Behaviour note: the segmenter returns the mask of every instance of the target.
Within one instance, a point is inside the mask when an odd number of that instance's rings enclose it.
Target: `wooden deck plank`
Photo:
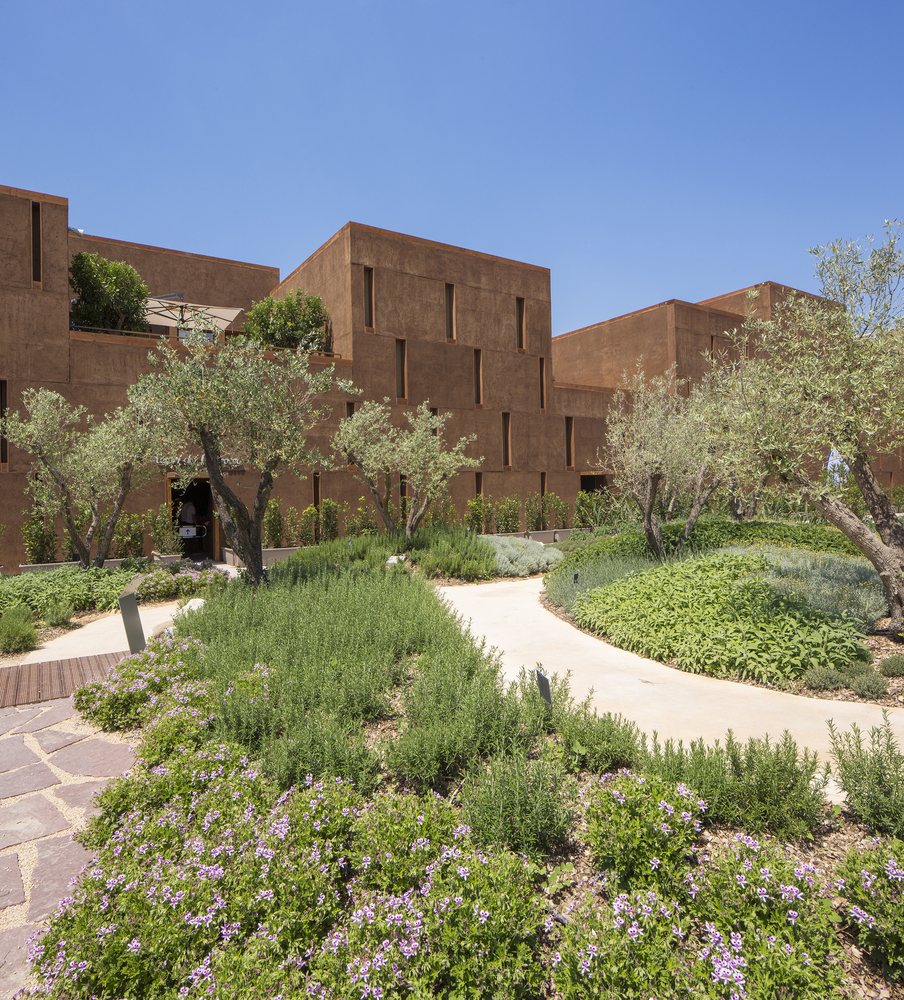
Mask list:
[[[41,663],[40,684],[40,697],[42,701],[58,699],[64,697],[71,692],[64,691],[61,680],[61,661],[55,660]]]
[[[34,703],[41,700],[40,691],[40,684],[41,664],[33,663],[20,664],[19,673],[19,682],[17,688],[16,703],[20,705]]]
[[[122,651],[54,661],[16,665],[0,669],[0,708],[52,700],[69,696],[75,689],[91,681],[104,679],[121,660],[130,654],[126,651]]]
[[[19,665],[8,666],[0,669],[0,708],[12,707],[16,705],[16,696],[18,680]]]
[[[67,696],[72,693],[75,689],[81,686],[82,682],[77,659],[68,659],[60,662],[60,671],[62,696]]]

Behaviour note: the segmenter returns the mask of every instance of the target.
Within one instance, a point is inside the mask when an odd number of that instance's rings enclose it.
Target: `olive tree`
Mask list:
[[[204,470],[208,475],[216,511],[227,540],[245,564],[255,587],[263,576],[262,524],[275,479],[288,468],[316,464],[320,458],[307,447],[306,433],[331,412],[323,395],[333,389],[348,393],[357,392],[349,382],[336,379],[332,366],[318,371],[311,369],[304,349],[270,352],[237,338],[222,347],[205,337],[203,317],[193,318],[194,333],[180,350],[164,343],[150,359],[157,371],[146,374],[129,391],[129,398],[160,435],[163,460],[181,470],[184,485]],[[253,500],[247,505],[226,480],[230,470],[247,465],[258,471]]]
[[[271,296],[253,304],[244,321],[244,333],[246,338],[261,345],[297,348],[310,352],[323,350],[325,344],[328,312],[321,298],[299,289],[295,292],[278,299]]]
[[[768,319],[751,318],[735,336],[739,359],[714,369],[711,377],[734,412],[733,425],[748,454],[750,467],[768,474],[774,484],[806,500],[852,541],[873,565],[884,584],[894,631],[904,629],[904,528],[877,473],[879,456],[904,446],[904,328],[902,322],[904,255],[900,248],[902,224],[886,223],[884,241],[837,241],[811,249],[824,299],[791,292]],[[860,518],[846,495],[853,479],[869,515]],[[847,476],[826,473],[827,458],[833,451],[847,466]]]
[[[343,419],[332,443],[366,485],[386,529],[393,533],[402,526],[394,516],[390,498],[393,474],[404,477],[406,502],[404,513],[406,537],[410,538],[425,515],[432,500],[444,490],[449,479],[463,469],[479,467],[483,459],[466,458],[465,451],[476,435],[461,438],[453,445],[447,446],[443,436],[443,427],[452,414],[431,414],[428,402],[423,402],[415,411],[405,410],[408,428],[392,424],[392,411],[388,398],[382,403],[367,400],[352,416]]]
[[[146,319],[148,289],[133,266],[121,261],[110,261],[96,254],[81,252],[73,257],[69,270],[69,283],[76,296],[70,307],[70,320],[72,325],[107,329],[141,331],[149,329]]]
[[[24,416],[16,412],[6,415],[0,423],[3,433],[13,445],[33,455],[32,476],[28,487],[38,507],[51,517],[60,512],[73,549],[82,567],[103,565],[113,539],[114,531],[127,494],[155,471],[154,461],[155,441],[151,431],[133,407],[122,408],[99,419],[86,415],[85,406],[72,406],[58,393],[44,389],[26,389],[22,397]]]
[[[607,416],[605,456],[598,455],[598,464],[607,464],[613,470],[615,488],[636,505],[645,537],[659,560],[665,557],[660,520],[663,494],[690,498],[690,510],[678,542],[679,548],[689,540],[706,502],[723,483],[730,464],[729,440],[724,431],[724,419],[715,394],[706,386],[694,386],[686,396],[685,386],[676,379],[674,367],[663,376],[646,377],[640,360],[635,372],[630,376],[626,373]]]

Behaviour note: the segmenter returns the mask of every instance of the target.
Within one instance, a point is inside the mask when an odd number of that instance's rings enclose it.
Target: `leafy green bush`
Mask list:
[[[638,767],[642,759],[642,743],[641,734],[634,723],[608,713],[600,717],[585,706],[562,714],[556,721],[556,729],[560,736],[565,758],[573,771],[589,771],[597,774],[616,769]]]
[[[810,608],[795,598],[778,595],[752,574],[763,571],[762,558],[717,554],[644,571],[603,588],[577,595],[572,609],[575,619],[581,626],[606,635],[615,645],[661,661],[673,660],[682,670],[722,677],[734,676],[780,685],[799,678],[814,664],[839,668],[851,661],[861,647],[849,624]]]
[[[161,554],[181,554],[184,549],[183,541],[174,522],[172,511],[168,503],[163,503],[157,510],[149,512],[148,521],[152,539],[153,550]]]
[[[470,581],[491,578],[495,574],[496,560],[493,546],[483,538],[461,529],[432,528],[419,530],[410,541],[408,548],[410,557],[428,577],[442,576]]]
[[[571,799],[573,795],[560,765],[547,759],[529,760],[520,754],[495,756],[485,765],[481,762],[470,770],[460,791],[464,816],[476,843],[485,847],[501,846],[525,854],[548,853],[566,841],[572,818]]]
[[[836,690],[847,686],[850,679],[845,673],[829,667],[815,666],[808,669],[804,675],[803,680],[805,685],[814,690]]]
[[[524,577],[547,572],[563,558],[562,552],[546,547],[542,543],[522,538],[512,538],[489,535],[479,536],[495,549],[495,571],[497,575],[505,577]]]
[[[147,515],[135,513],[131,514],[121,513],[115,525],[112,549],[116,559],[139,558],[144,557],[144,535],[147,522]]]
[[[262,533],[265,546],[271,548],[279,548],[286,544],[286,526],[283,516],[279,499],[271,496],[266,507],[262,524]]]
[[[521,530],[521,498],[517,494],[503,498],[495,503],[495,515],[496,531],[500,533],[514,533]]]
[[[868,670],[855,676],[850,682],[850,686],[853,692],[860,697],[874,699],[882,697],[887,693],[888,685],[884,676],[872,670]]]
[[[320,511],[320,539],[323,541],[332,541],[339,537],[339,506],[337,502],[329,498],[325,498],[321,500]]]
[[[799,748],[787,731],[777,743],[770,742],[769,737],[750,738],[746,744],[738,742],[729,729],[723,744],[708,745],[702,740],[692,741],[689,748],[670,740],[661,746],[656,740],[643,748],[644,773],[651,772],[672,783],[682,782],[700,794],[708,803],[707,817],[714,821],[742,827],[752,833],[768,832],[785,840],[810,836],[822,820],[827,774],[820,771],[817,753]]]
[[[56,559],[58,541],[52,517],[47,519],[42,511],[35,507],[29,516],[27,511],[22,512],[23,518],[28,517],[22,524],[21,531],[26,553],[26,564],[33,564],[53,563]]]
[[[195,594],[210,587],[216,587],[225,577],[222,571],[212,568],[201,568],[190,562],[184,562],[180,564],[170,564],[154,570],[141,581],[136,592],[142,601],[162,601]]]
[[[31,610],[23,604],[7,607],[0,618],[0,652],[11,654],[23,652],[34,649],[37,644],[37,632]]]
[[[898,980],[904,980],[904,842],[898,839],[884,842],[877,841],[872,849],[862,851],[852,848],[839,871],[838,892],[851,904],[846,914],[849,928],[855,932],[861,947],[867,949],[891,977]]]
[[[836,760],[835,775],[838,783],[845,793],[849,804],[864,820],[878,831],[904,838],[904,755],[900,751],[893,733],[888,712],[883,710],[883,725],[870,729],[868,746],[864,746],[863,735],[857,724],[852,724],[850,733],[839,733],[832,722],[828,722],[833,756]]]
[[[53,603],[71,604],[75,611],[116,609],[119,596],[132,579],[134,570],[126,566],[114,570],[92,567],[85,569],[68,567],[42,572],[26,573],[16,576],[0,576],[0,609],[16,604],[25,604],[37,614],[42,614],[44,608]]]
[[[904,655],[897,654],[884,658],[880,665],[880,672],[886,677],[899,677],[904,676]]]
[[[465,518],[465,525],[472,532],[478,534],[487,534],[493,531],[493,506],[491,498],[480,495],[468,500]]]
[[[732,545],[772,544],[808,548],[818,551],[839,553],[857,556],[862,555],[849,539],[836,529],[819,525],[750,521],[740,522],[713,521],[698,523],[690,540],[682,549],[699,554]],[[653,554],[643,534],[635,529],[613,536],[605,536],[592,544],[572,553],[560,567],[560,571],[574,570],[602,555],[638,555],[650,558]],[[672,554],[676,551],[684,526],[681,522],[663,525],[662,532],[666,554]]]
[[[637,775],[621,771],[617,776],[604,776],[596,787],[586,812],[588,844],[593,848],[600,870],[612,872],[621,889],[652,887],[674,890],[683,883],[692,861],[706,803],[683,784],[674,785],[652,775]]]

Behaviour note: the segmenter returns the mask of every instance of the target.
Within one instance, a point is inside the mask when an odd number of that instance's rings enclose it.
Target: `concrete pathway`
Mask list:
[[[593,689],[592,703],[600,713],[620,713],[645,732],[686,742],[702,736],[709,742],[723,738],[730,727],[739,740],[768,735],[775,740],[787,729],[799,744],[817,752],[824,761],[830,759],[830,743],[826,721],[831,718],[839,730],[847,730],[854,722],[864,731],[882,723],[882,710],[876,705],[807,698],[683,672],[616,648],[582,632],[546,610],[539,600],[543,582],[540,578],[479,585],[439,588],[439,592],[470,628],[471,633],[499,651],[505,677],[514,681],[523,667],[533,670],[540,663],[546,675],[571,673],[571,692],[580,701]],[[889,710],[898,743],[904,748],[904,708]]]

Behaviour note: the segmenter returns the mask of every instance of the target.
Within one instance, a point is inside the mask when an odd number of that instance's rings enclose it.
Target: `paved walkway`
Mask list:
[[[730,727],[739,740],[768,733],[774,740],[787,729],[799,744],[816,751],[824,761],[830,758],[830,745],[826,721],[831,718],[840,731],[855,723],[864,731],[882,723],[882,710],[876,705],[808,698],[682,672],[617,648],[584,633],[546,610],[539,600],[543,582],[540,578],[479,585],[440,588],[440,592],[469,627],[473,635],[499,650],[505,678],[514,681],[523,667],[533,670],[540,663],[546,675],[571,673],[571,692],[580,701],[593,689],[592,703],[600,713],[620,713],[646,733],[688,741],[703,736],[708,742],[723,738]],[[904,708],[889,710],[898,744],[904,747]]]
[[[127,644],[121,617],[117,612],[47,643],[30,653],[20,665],[0,671],[7,683],[18,675],[20,696],[18,703],[0,707],[0,1000],[7,1000],[25,985],[27,940],[43,926],[91,856],[71,838],[73,830],[82,827],[94,811],[92,796],[114,776],[127,772],[135,759],[126,738],[118,734],[102,733],[82,720],[66,697],[26,704],[21,703],[41,694],[35,678],[56,673],[54,693],[67,694],[82,681],[72,664],[89,663],[102,674],[121,657]],[[139,608],[146,636],[170,619],[177,603]],[[51,663],[69,665],[55,671],[48,669]]]

